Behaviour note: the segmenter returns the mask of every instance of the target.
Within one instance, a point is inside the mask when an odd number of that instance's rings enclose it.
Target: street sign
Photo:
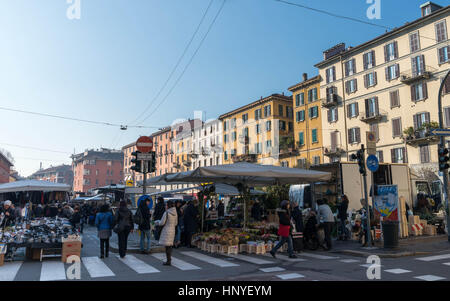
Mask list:
[[[133,180],[127,180],[126,183],[126,187],[133,187],[134,185],[134,184]]]
[[[368,155],[375,155],[376,153],[376,137],[375,133],[371,132],[366,132],[366,133],[367,151]]]
[[[434,129],[430,131],[430,134],[436,136],[450,136],[450,129]]]
[[[137,150],[143,153],[148,153],[152,151],[153,149],[153,139],[150,137],[146,136],[142,136],[137,140],[136,145]]]
[[[366,161],[366,163],[367,167],[370,171],[375,172],[377,171],[379,167],[379,163],[378,158],[374,155],[369,155]]]
[[[150,152],[148,153],[138,153],[137,156],[137,160],[147,161],[151,161],[154,155],[154,153]]]

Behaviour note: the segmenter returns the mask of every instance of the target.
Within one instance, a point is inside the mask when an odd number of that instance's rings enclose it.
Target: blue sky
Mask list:
[[[131,123],[152,100],[164,83],[189,40],[209,3],[209,0],[81,0],[81,20],[69,20],[66,16],[67,0],[0,0],[0,106],[24,110],[123,124]],[[171,123],[174,119],[193,117],[194,110],[204,110],[208,120],[268,94],[286,92],[288,87],[300,81],[303,71],[312,76],[317,73],[313,65],[322,59],[322,51],[340,42],[355,46],[383,33],[384,29],[337,19],[270,0],[227,0],[222,12],[192,64],[167,100],[144,125],[160,127]],[[15,165],[21,174],[27,176],[39,168],[40,161],[45,168],[52,164],[70,163],[70,153],[83,151],[88,148],[109,147],[118,148],[135,140],[138,136],[152,133],[151,129],[130,129],[125,132],[115,128],[9,112],[0,110],[0,148],[10,151],[15,158]],[[381,20],[373,20],[374,23],[396,27],[420,17],[419,6],[426,0],[381,0]],[[369,21],[366,16],[367,0],[290,0],[298,3]],[[188,61],[220,6],[223,0],[215,0],[203,25],[171,82],[156,103],[160,102]],[[67,153],[56,153],[20,148],[10,144],[57,150]],[[448,1],[438,0],[437,4],[448,5]]]

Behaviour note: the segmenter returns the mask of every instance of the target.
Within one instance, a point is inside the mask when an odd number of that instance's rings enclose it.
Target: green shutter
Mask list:
[[[304,145],[304,134],[305,133],[301,132],[299,134],[299,143],[300,145]]]
[[[317,142],[317,129],[313,129],[312,132],[312,141],[313,143]]]

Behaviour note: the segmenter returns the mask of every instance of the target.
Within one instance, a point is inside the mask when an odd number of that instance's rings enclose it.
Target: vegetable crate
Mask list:
[[[239,247],[239,253],[247,253],[248,248],[247,244],[240,244]]]
[[[266,251],[265,244],[258,244],[256,247],[256,254],[260,254],[262,255],[266,253]]]
[[[219,252],[219,253],[224,254],[228,254],[228,246],[226,245],[220,245]]]
[[[228,254],[236,254],[236,256],[239,252],[239,246],[237,245],[233,246],[229,246],[228,249]]]

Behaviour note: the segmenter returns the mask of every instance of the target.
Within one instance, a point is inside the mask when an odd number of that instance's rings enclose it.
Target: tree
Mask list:
[[[289,193],[290,185],[286,184],[288,185],[283,185],[269,186],[265,189],[266,193],[265,197],[263,201],[265,208],[270,209],[275,209],[280,206],[281,201],[285,200],[289,200]]]

